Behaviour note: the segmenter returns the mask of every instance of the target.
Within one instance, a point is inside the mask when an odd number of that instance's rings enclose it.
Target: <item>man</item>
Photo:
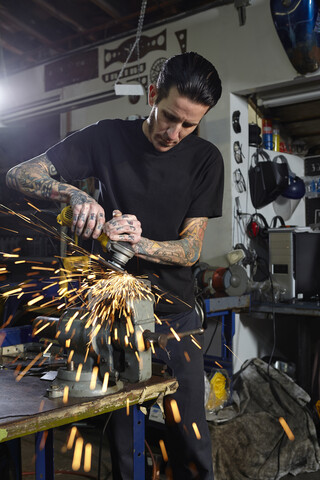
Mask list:
[[[96,239],[103,229],[111,239],[130,242],[136,255],[126,266],[130,273],[147,275],[158,294],[155,308],[158,318],[167,320],[156,328],[166,331],[172,326],[178,332],[200,327],[199,319],[194,310],[194,287],[191,267],[199,258],[208,218],[221,216],[223,188],[223,161],[220,153],[214,145],[192,134],[207,111],[215,105],[221,96],[221,83],[217,72],[211,63],[196,53],[190,52],[170,58],[165,62],[156,84],[149,86],[149,103],[152,108],[147,120],[128,121],[118,120],[103,120],[76,133],[49,149],[46,153],[12,168],[7,175],[7,184],[31,196],[69,203],[73,210],[73,228],[77,235]],[[174,480],[194,478],[209,480],[213,479],[210,438],[204,412],[203,361],[202,351],[187,337],[179,342],[171,341],[168,345],[168,352],[158,349],[156,355],[167,364],[179,383],[179,389],[173,397],[177,402],[181,418],[179,423],[173,421],[168,398],[165,404],[168,435],[166,443]],[[126,425],[130,421],[121,410],[113,414],[111,418],[113,471],[114,479],[132,479],[132,441]],[[84,192],[67,183],[92,176],[99,178],[101,185],[101,198],[99,203]],[[64,178],[63,183],[54,179],[58,172]],[[201,435],[194,434],[197,426]]]

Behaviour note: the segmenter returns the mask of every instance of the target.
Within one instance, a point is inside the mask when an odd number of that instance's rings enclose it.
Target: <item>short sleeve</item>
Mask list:
[[[79,180],[93,176],[94,176],[94,142],[96,125],[92,125],[70,135],[60,142],[48,149],[46,154],[60,175],[68,182],[75,180]]]
[[[214,145],[210,145],[210,153],[208,153],[202,165],[202,167],[197,173],[192,190],[192,201],[186,217],[206,217],[211,218],[220,217],[222,214],[222,209],[224,186],[224,166],[222,156],[219,150]]]

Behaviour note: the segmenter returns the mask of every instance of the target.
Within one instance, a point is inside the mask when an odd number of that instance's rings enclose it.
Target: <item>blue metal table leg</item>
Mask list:
[[[227,360],[229,360],[232,362],[233,358],[232,347],[233,342],[233,338],[235,331],[235,315],[233,311],[231,311],[224,315],[223,314],[222,321],[221,339],[222,343],[222,351],[221,356]]]
[[[145,436],[145,418],[138,405],[133,405],[133,444],[134,476],[134,480],[145,480],[145,450],[144,446]]]
[[[36,439],[35,437],[36,447],[36,459],[35,464],[36,476],[36,480],[54,480],[54,460],[53,437],[53,429],[36,433]]]
[[[20,438],[19,438],[8,441],[7,444],[12,462],[14,466],[15,476],[14,475],[15,480],[21,480],[22,478],[22,474],[21,453],[21,443]]]

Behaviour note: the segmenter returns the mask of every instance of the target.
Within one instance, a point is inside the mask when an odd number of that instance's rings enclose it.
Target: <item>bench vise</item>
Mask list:
[[[39,316],[33,321],[34,329],[38,330],[43,326],[43,336],[47,339],[54,339],[64,348],[68,355],[67,367],[58,369],[57,375],[48,392],[49,398],[62,397],[67,387],[69,397],[86,397],[104,395],[108,393],[113,393],[123,388],[125,382],[135,383],[148,380],[152,374],[152,353],[148,337],[155,332],[154,305],[153,297],[148,298],[126,299],[126,311],[130,313],[130,318],[125,315],[114,315],[113,320],[94,318],[91,310],[87,308],[70,308],[65,311],[60,318]]]

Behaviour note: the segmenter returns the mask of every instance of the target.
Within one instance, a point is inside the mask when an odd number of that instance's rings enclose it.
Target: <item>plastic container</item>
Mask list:
[[[272,134],[273,132],[273,140],[272,138],[273,144],[273,150],[278,152],[279,150],[280,152],[280,130],[278,125],[273,125]]]
[[[272,120],[268,119],[263,119],[262,122],[262,131],[263,147],[268,150],[273,150],[273,144],[274,146],[273,139]]]

